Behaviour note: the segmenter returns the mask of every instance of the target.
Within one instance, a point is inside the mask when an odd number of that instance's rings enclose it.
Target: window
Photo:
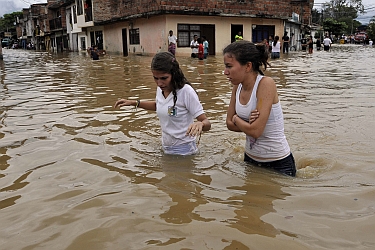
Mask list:
[[[77,16],[76,5],[74,5],[73,8],[72,13],[73,11],[73,19],[75,25],[77,22]]]
[[[83,9],[82,0],[78,0],[77,3],[77,14],[79,15],[83,15]]]
[[[139,28],[135,29],[130,29],[129,31],[129,35],[130,43],[131,45],[140,44]]]
[[[178,47],[190,47],[190,43],[193,39],[194,35],[197,35],[199,38],[201,35],[201,25],[197,24],[178,24],[177,27],[177,33],[178,43]]]

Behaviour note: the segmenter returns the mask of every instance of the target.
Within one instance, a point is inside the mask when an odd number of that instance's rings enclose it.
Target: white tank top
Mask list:
[[[246,138],[245,152],[252,158],[260,162],[267,162],[282,159],[290,154],[290,149],[284,133],[284,122],[282,109],[280,102],[272,105],[271,111],[263,133],[258,139],[252,137],[247,135]],[[235,107],[237,115],[243,120],[248,121],[252,110],[255,110],[257,106],[257,89],[260,82],[263,77],[262,75],[258,75],[252,91],[250,99],[248,103],[244,105],[240,103],[239,99],[242,88],[242,84],[239,84],[236,94],[236,105]]]

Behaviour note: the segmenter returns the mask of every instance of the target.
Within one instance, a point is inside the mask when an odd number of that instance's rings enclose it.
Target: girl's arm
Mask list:
[[[120,99],[115,103],[114,108],[125,106],[130,106],[139,107],[148,110],[152,111],[156,111],[156,102],[154,101],[146,101],[132,100]]]
[[[233,86],[232,91],[232,93],[229,106],[227,111],[226,124],[228,129],[232,131],[238,132],[242,132],[242,130],[238,128],[233,120],[233,118],[236,114],[235,109],[236,97],[236,93],[238,86]]]
[[[261,136],[263,132],[269,117],[270,111],[271,113],[272,104],[277,103],[278,101],[276,86],[272,78],[264,77],[259,84],[257,92],[257,109],[259,116],[251,123],[243,120],[235,114],[232,117],[231,122],[231,126],[236,125],[237,129],[254,138],[257,138]],[[228,125],[228,116],[227,118],[227,127]],[[236,129],[232,131],[237,131]]]

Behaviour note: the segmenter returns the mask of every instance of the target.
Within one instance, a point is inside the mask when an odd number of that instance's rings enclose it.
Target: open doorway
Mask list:
[[[202,25],[201,28],[201,35],[206,37],[206,38],[209,43],[209,55],[215,55],[215,47],[216,49],[215,40],[215,27],[214,25],[210,25],[206,24],[208,25]]]

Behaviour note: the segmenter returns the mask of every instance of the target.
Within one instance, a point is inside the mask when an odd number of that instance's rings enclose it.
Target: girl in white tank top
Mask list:
[[[296,172],[295,161],[284,133],[284,126],[282,108],[278,98],[276,84],[271,78],[263,76],[260,66],[267,67],[268,53],[268,48],[263,44],[254,44],[248,41],[238,41],[227,46],[224,50],[224,60],[225,68],[224,73],[233,85],[232,95],[228,109],[226,122],[228,129],[237,132],[244,132],[246,135],[245,156],[244,160],[258,166],[269,168],[290,176],[295,176]]]

